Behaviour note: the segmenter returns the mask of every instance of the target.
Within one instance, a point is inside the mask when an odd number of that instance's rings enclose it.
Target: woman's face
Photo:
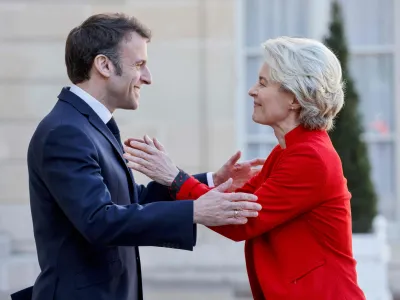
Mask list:
[[[268,66],[265,62],[260,69],[258,82],[252,87],[250,89],[248,93],[254,100],[254,109],[252,117],[253,121],[260,124],[272,126],[285,122],[295,111],[293,110],[298,109],[298,104],[295,103],[295,99],[293,94],[282,89],[280,84],[270,81],[270,71]]]

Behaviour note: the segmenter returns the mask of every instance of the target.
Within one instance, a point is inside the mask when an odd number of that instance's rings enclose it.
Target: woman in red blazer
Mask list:
[[[259,72],[259,79],[249,92],[254,101],[253,122],[272,127],[279,143],[269,155],[261,171],[235,192],[255,193],[262,208],[257,218],[246,219],[248,212],[239,210],[233,212],[232,217],[244,219],[245,224],[210,228],[233,241],[245,241],[245,257],[253,298],[257,300],[278,300],[285,299],[308,300],[357,300],[366,298],[357,283],[356,262],[353,257],[350,197],[340,159],[332,144],[327,132],[333,127],[333,120],[344,104],[341,66],[335,55],[320,42],[307,39],[282,37],[264,42],[265,60]],[[172,186],[177,199],[196,199],[211,189],[202,184],[181,170]],[[168,165],[162,155],[157,155],[135,142],[132,147],[137,150],[126,149],[130,153],[145,158],[146,169],[160,165]],[[139,167],[144,161],[132,156],[128,156],[130,166],[157,180],[163,174],[155,175]],[[146,138],[147,147],[163,149]],[[215,178],[217,185],[228,178]],[[138,155],[139,151],[148,152],[146,156]]]

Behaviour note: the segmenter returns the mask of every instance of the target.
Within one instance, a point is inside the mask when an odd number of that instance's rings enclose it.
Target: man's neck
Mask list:
[[[103,91],[99,90],[98,85],[94,83],[89,80],[90,81],[84,81],[86,82],[76,84],[76,85],[94,98],[101,103],[113,114],[115,108],[112,107],[107,101],[106,93]]]

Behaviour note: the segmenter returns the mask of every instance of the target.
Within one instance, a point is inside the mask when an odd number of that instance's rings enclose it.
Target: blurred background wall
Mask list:
[[[29,204],[27,180],[26,153],[28,142],[40,119],[52,108],[62,87],[69,84],[64,64],[64,44],[68,32],[92,14],[103,12],[121,12],[134,15],[153,30],[153,39],[149,47],[149,66],[153,76],[153,85],[142,89],[141,104],[138,111],[117,112],[116,117],[124,137],[139,137],[145,134],[159,138],[179,166],[189,172],[216,171],[236,150],[242,149],[246,158],[266,157],[276,142],[271,132],[251,123],[252,100],[246,96],[247,90],[255,80],[262,60],[259,44],[268,38],[284,35],[304,36],[321,39],[326,32],[329,19],[330,0],[74,0],[67,1],[54,0],[0,0],[0,56],[2,60],[0,77],[0,290],[11,291],[32,284],[38,273]],[[365,139],[368,145],[374,183],[379,196],[379,211],[389,222],[388,233],[392,253],[389,273],[390,285],[393,291],[400,291],[400,193],[397,189],[400,167],[398,144],[400,140],[400,123],[395,119],[400,112],[400,3],[396,0],[342,0],[347,34],[351,52],[351,68],[361,99],[360,111],[364,117]],[[245,299],[249,297],[242,244],[225,240],[208,230],[200,228],[198,245],[193,253],[169,249],[141,248],[146,299]],[[137,181],[144,183],[149,180],[135,173]]]

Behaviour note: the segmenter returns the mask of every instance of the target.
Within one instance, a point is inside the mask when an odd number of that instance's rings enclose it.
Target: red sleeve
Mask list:
[[[258,196],[258,202],[263,206],[257,218],[249,218],[248,224],[242,225],[232,225],[216,227],[211,229],[233,240],[237,241],[248,240],[267,232],[275,227],[292,219],[303,213],[312,209],[322,202],[322,189],[325,182],[327,169],[325,163],[317,151],[310,147],[305,145],[288,150],[280,160],[271,174],[257,190],[254,194]]]
[[[199,181],[192,176],[184,182],[176,196],[176,200],[184,200],[197,199],[212,189]],[[253,177],[247,182],[246,182],[244,186],[234,191],[236,192],[253,193],[256,189],[258,185],[256,184],[259,180],[259,173]]]
[[[194,177],[190,177],[189,179],[184,182],[176,196],[176,200],[192,199],[196,199],[203,195],[212,189],[206,185],[201,183],[196,179]],[[248,181],[240,188],[234,191],[236,192],[253,193],[259,187],[261,178],[264,176],[262,174],[265,170],[265,168],[268,164],[269,160],[273,159],[277,152],[281,148],[277,145],[271,152],[267,159],[267,161],[265,162],[262,170]]]
[[[305,145],[301,145],[291,149],[287,149],[275,167],[271,174],[264,182],[254,193],[258,198],[258,202],[263,206],[257,218],[249,218],[248,224],[242,225],[230,225],[209,228],[228,238],[237,241],[248,240],[267,232],[273,228],[294,218],[299,215],[316,207],[322,200],[322,190],[325,180],[327,171],[326,164],[317,151],[310,146]],[[253,186],[250,179],[249,184],[245,184],[244,189],[239,189],[238,192],[250,192]]]
[[[196,179],[192,176],[189,177],[182,185],[179,191],[176,195],[176,200],[185,200],[196,199],[205,194],[206,193],[212,189],[207,186],[208,185],[203,184]]]

